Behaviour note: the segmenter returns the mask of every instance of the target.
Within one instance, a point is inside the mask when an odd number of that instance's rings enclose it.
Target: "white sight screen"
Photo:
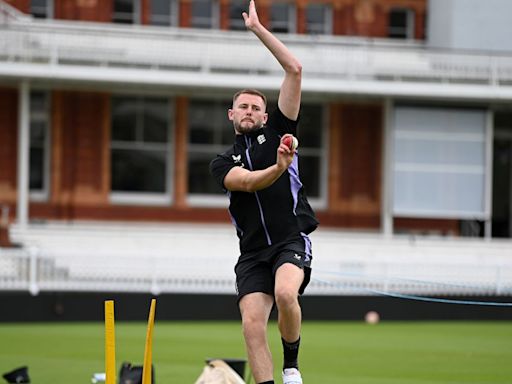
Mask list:
[[[399,106],[394,109],[393,145],[393,177],[394,181],[393,202],[393,212],[395,216],[412,217],[463,218],[485,218],[486,128],[486,110],[411,107]]]

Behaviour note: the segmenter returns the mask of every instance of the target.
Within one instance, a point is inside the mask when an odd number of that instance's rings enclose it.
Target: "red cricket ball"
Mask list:
[[[288,136],[287,136],[283,139],[283,143],[287,146],[292,150],[293,150],[297,149],[298,145],[298,141],[297,138],[291,135]]]

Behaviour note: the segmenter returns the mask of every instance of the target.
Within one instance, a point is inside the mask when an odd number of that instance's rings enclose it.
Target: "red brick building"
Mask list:
[[[225,198],[209,178],[206,164],[229,143],[231,133],[226,114],[231,95],[243,84],[236,69],[210,71],[213,86],[198,68],[186,69],[156,62],[155,79],[136,80],[151,75],[151,63],[144,66],[129,61],[130,47],[114,46],[117,36],[124,34],[124,42],[147,37],[148,56],[158,51],[157,42],[174,37],[176,45],[182,39],[186,48],[211,33],[227,45],[225,56],[238,55],[236,41],[229,51],[230,39],[245,39],[239,17],[242,2],[225,0],[134,1],[64,0],[43,1],[11,0],[6,2],[23,13],[37,16],[17,29],[16,23],[4,22],[16,37],[31,30],[32,36],[51,36],[25,48],[22,40],[11,41],[0,67],[0,204],[9,207],[11,220],[15,220],[17,202],[20,198],[20,127],[24,118],[30,128],[28,220],[79,220],[195,222],[228,222]],[[422,86],[430,87],[428,73],[408,71],[425,48],[427,0],[340,0],[279,2],[262,0],[257,3],[260,19],[270,29],[278,32],[309,54],[312,64],[304,67],[303,126],[300,140],[304,166],[302,170],[307,191],[323,226],[379,231],[389,224],[396,231],[414,231],[459,234],[463,217],[390,213],[385,202],[392,198],[386,191],[392,181],[385,176],[391,171],[388,122],[397,105],[460,107],[460,97],[444,96],[445,89],[419,90]],[[343,79],[346,88],[322,91],[322,86],[332,71],[341,70],[345,63],[353,76]],[[280,80],[271,74],[262,81],[262,88],[274,101]],[[465,102],[464,108],[489,109],[494,100],[479,96]],[[325,73],[314,64],[317,48],[333,55]],[[376,68],[372,57],[378,57],[379,70],[366,83],[367,68]],[[58,42],[68,28],[77,45],[68,40],[65,46]],[[146,56],[143,43],[133,47],[139,58]],[[399,53],[414,54],[411,61],[400,62]],[[173,74],[175,80],[158,82],[159,73],[163,77]],[[186,83],[186,77],[195,73],[198,83]],[[177,58],[187,56],[188,48],[173,53]],[[26,50],[18,60],[15,52],[21,46]],[[391,73],[385,69],[386,59],[390,59]],[[15,12],[5,6],[4,15]],[[508,112],[496,117],[508,120]],[[52,48],[58,51],[55,65]],[[344,64],[337,64],[339,57],[344,57]]]

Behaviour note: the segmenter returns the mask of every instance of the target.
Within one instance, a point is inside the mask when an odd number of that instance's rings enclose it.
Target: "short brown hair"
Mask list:
[[[235,93],[233,97],[233,105],[234,105],[238,97],[242,94],[249,94],[261,97],[263,101],[265,106],[267,105],[267,100],[265,95],[261,92],[255,89],[244,89]]]

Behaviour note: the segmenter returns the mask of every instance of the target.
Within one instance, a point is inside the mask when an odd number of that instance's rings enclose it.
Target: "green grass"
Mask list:
[[[374,326],[358,322],[305,322],[302,333],[301,366],[305,384],[427,384],[512,383],[512,322],[383,322]],[[32,384],[89,383],[93,372],[104,372],[103,323],[38,323],[34,324],[0,324],[0,374],[22,365],[28,365]],[[153,357],[157,384],[192,384],[201,372],[205,357],[224,357],[243,358],[245,354],[239,322],[162,322],[156,321],[154,332]],[[141,363],[143,359],[146,323],[116,322],[116,354],[118,369],[122,361]],[[277,371],[281,362],[281,348],[276,326],[274,322],[270,326],[270,340]]]

